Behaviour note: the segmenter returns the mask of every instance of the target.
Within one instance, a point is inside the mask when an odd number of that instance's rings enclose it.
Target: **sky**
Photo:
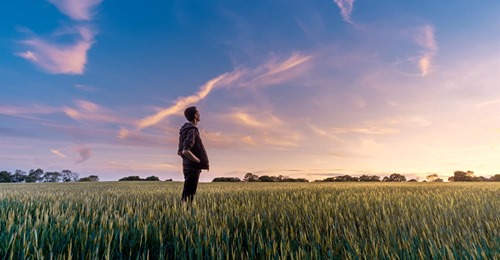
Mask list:
[[[202,173],[200,181],[207,182],[216,177],[243,177],[246,173],[318,180],[340,175],[378,175],[382,177],[395,173],[422,180],[429,174],[436,173],[445,180],[457,170],[470,171],[485,177],[500,173],[500,24],[500,1],[366,0],[272,0],[169,1],[49,0],[6,0],[0,10],[0,170],[12,171],[41,168],[45,171],[73,170],[82,176],[97,175],[106,182],[129,176],[154,177],[183,181],[181,158],[176,154],[179,129],[185,121],[183,110],[189,106],[197,106],[201,114],[200,131],[210,159],[210,170]]]

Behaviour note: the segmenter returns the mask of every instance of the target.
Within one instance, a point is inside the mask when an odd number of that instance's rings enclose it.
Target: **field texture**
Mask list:
[[[0,259],[130,259],[181,259],[185,258],[212,259],[374,259],[500,259],[500,183],[270,183],[240,183],[200,184],[196,201],[191,207],[178,203],[183,183],[147,182],[105,182],[101,183],[10,184],[0,184]]]

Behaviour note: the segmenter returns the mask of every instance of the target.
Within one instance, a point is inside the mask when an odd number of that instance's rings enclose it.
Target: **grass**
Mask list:
[[[318,258],[336,259],[498,259],[500,255],[500,183],[214,183],[200,184],[195,202],[192,206],[180,205],[179,200],[183,183],[167,182],[103,182],[99,183],[11,184],[0,184],[0,259],[45,259],[151,259],[208,258],[251,259],[255,258],[292,259]]]

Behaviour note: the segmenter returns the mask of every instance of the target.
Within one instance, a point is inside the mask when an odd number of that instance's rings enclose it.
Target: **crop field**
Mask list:
[[[201,183],[194,205],[179,204],[182,183],[172,182],[102,182],[98,183],[0,184],[0,259],[205,259],[459,259],[500,259],[500,186],[499,182],[479,183]]]

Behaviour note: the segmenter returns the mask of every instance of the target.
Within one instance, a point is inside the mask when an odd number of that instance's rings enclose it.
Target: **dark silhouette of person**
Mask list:
[[[207,153],[200,137],[200,134],[197,125],[200,120],[200,114],[198,110],[194,105],[185,109],[184,114],[187,121],[180,129],[179,134],[178,154],[182,157],[183,164],[184,184],[181,201],[184,202],[192,202],[197,189],[200,174],[203,169],[209,170],[209,162]]]

